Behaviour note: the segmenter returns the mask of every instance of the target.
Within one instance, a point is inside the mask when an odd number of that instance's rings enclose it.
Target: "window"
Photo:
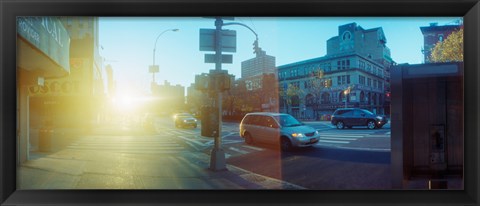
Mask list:
[[[378,87],[377,82],[377,80],[374,80],[373,83],[374,88],[377,88]]]
[[[346,76],[342,76],[341,78],[342,80],[342,84],[345,84],[346,82]]]
[[[279,128],[275,120],[271,117],[265,117],[265,125],[266,127],[275,128]]]
[[[347,77],[347,84],[350,84],[350,75],[345,76]]]
[[[342,84],[341,81],[341,76],[338,76],[337,79],[337,85],[341,85]]]
[[[350,67],[350,60],[346,60],[346,68],[349,69]]]
[[[360,110],[359,110],[354,110],[354,116],[356,117],[360,117],[361,116],[366,114],[362,111]]]
[[[361,75],[359,75],[359,84],[364,85],[365,85],[365,77]]]
[[[367,85],[370,86],[371,86],[372,82],[370,78],[367,78]]]
[[[340,70],[341,68],[341,61],[337,61],[337,70]]]
[[[342,38],[345,42],[345,40],[350,40],[351,38],[351,33],[347,31],[345,32],[344,33]]]
[[[359,68],[361,69],[365,69],[365,62],[360,60],[359,61]]]
[[[383,88],[383,82],[378,81],[380,82],[379,83],[378,88],[381,89]]]

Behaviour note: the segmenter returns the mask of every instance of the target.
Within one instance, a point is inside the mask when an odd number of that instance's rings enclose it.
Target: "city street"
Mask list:
[[[390,189],[390,134],[389,123],[385,128],[376,130],[369,130],[365,128],[338,130],[325,120],[320,122],[305,122],[320,132],[321,136],[320,142],[309,148],[300,148],[290,152],[281,153],[274,145],[246,145],[238,133],[238,123],[228,122],[223,123],[222,146],[225,152],[227,164],[260,175],[258,177],[271,178],[283,181],[309,189]],[[154,118],[154,130],[146,131],[140,126],[140,122],[133,119],[128,119],[96,129],[94,133],[74,139],[63,147],[55,149],[60,152],[64,150],[80,153],[92,153],[101,152],[103,156],[98,158],[135,157],[148,158],[154,161],[158,160],[164,162],[163,167],[167,167],[171,164],[183,164],[186,169],[195,160],[186,158],[184,154],[203,154],[208,157],[214,144],[214,139],[200,136],[200,125],[196,128],[175,128],[172,118],[168,116]],[[96,170],[104,170],[108,171],[119,166],[108,164],[96,164]],[[149,173],[154,171],[146,171],[141,162],[136,164],[136,170]],[[126,168],[120,168],[127,173],[136,173]],[[182,161],[169,162],[164,159],[178,159]],[[155,188],[155,184],[148,187]]]

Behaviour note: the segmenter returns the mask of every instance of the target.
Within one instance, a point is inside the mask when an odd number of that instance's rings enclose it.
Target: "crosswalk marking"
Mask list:
[[[240,153],[245,154],[250,153],[247,151],[243,150],[233,147],[229,147],[229,149]]]
[[[348,141],[346,140],[350,141],[357,140],[357,138],[345,138],[331,137],[320,137],[320,139],[335,140],[343,140]]]
[[[351,143],[348,141],[338,141],[328,140],[324,140],[320,139],[319,142],[332,143],[338,143],[342,144]]]
[[[264,149],[256,147],[246,145],[242,145],[242,147],[243,147],[255,150],[259,151],[263,151]]]
[[[114,136],[116,137],[108,136],[88,136],[78,140],[67,146],[68,149],[84,151],[104,151],[120,153],[139,154],[158,154],[177,153],[185,150],[185,147],[179,144],[172,139],[168,139],[155,137],[136,137],[134,138],[130,137]]]
[[[362,138],[366,136],[367,135],[332,135],[334,134],[330,135],[321,134],[320,137],[339,137],[354,138]]]

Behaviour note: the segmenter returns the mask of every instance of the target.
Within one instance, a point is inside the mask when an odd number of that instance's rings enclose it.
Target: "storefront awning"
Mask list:
[[[60,77],[68,75],[70,72],[69,60],[70,56],[69,52],[70,48],[70,37],[62,22],[57,17],[17,17],[17,67],[19,67],[30,72],[34,72],[46,78],[53,77]]]

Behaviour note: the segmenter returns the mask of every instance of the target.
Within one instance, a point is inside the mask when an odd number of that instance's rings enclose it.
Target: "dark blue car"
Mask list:
[[[336,126],[337,129],[352,128],[352,126],[365,126],[370,129],[380,128],[388,122],[388,119],[383,115],[377,115],[367,110],[358,108],[342,108],[335,111],[332,116],[331,123]]]

